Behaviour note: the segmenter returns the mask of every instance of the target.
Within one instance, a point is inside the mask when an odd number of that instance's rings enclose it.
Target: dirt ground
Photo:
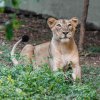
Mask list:
[[[17,16],[17,20],[19,20],[21,24],[20,23],[20,27],[19,29],[15,29],[14,32],[14,36],[12,40],[11,41],[7,41],[5,38],[5,30],[0,30],[0,45],[6,44],[10,45],[9,46],[11,50],[13,44],[17,41],[24,35],[29,35],[30,39],[31,40],[27,43],[30,43],[34,45],[46,42],[46,41],[50,41],[50,40],[52,36],[52,34],[46,22],[46,19],[44,18],[40,18],[39,16],[35,16],[34,18],[34,16],[26,17],[22,15],[18,15],[20,16]],[[88,53],[89,52],[85,52],[81,55],[80,56],[80,64],[83,65],[96,66],[100,66],[100,52],[96,54]],[[87,48],[93,46],[100,46],[100,32],[86,32],[84,44],[86,49]],[[9,20],[10,20],[10,18],[8,14],[0,14],[0,25],[1,25],[5,22]],[[76,35],[75,33],[75,38],[77,45],[78,43],[79,38],[79,33],[78,31]],[[24,46],[24,42],[23,44],[19,46],[19,50]]]

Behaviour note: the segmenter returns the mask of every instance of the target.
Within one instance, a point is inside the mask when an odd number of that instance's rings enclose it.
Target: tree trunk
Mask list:
[[[81,26],[80,31],[79,44],[79,50],[82,51],[83,50],[83,46],[85,33],[85,27],[88,13],[89,0],[84,0],[84,4],[82,16],[81,21]]]

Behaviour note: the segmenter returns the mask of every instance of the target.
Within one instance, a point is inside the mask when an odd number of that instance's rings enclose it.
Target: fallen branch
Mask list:
[[[49,15],[44,14],[46,15],[44,15],[35,13],[34,11],[23,10],[21,9],[17,9],[10,7],[5,7],[4,13],[14,13],[19,16],[22,15],[26,17],[34,17],[32,16],[37,17],[41,19],[47,19]]]
[[[86,22],[85,29],[87,31],[100,31],[100,26],[99,26],[92,22]]]

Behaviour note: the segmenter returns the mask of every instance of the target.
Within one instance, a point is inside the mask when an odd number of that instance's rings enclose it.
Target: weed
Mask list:
[[[100,95],[100,67],[96,67],[90,66],[91,67],[86,66],[82,66],[82,83],[74,82],[73,81],[71,75],[72,71],[70,70],[65,73],[64,74],[62,70],[56,72],[52,72],[49,67],[49,66],[45,64],[40,68],[34,69],[30,66],[22,66],[20,65],[15,67],[10,65],[6,65],[5,63],[0,63],[0,100],[16,100],[14,99],[23,100],[62,100],[97,100],[100,98],[99,93]],[[2,51],[4,49],[4,53],[5,52],[0,59],[3,61],[3,59],[7,62],[7,61],[9,62],[9,58],[9,54],[6,49],[3,48],[2,47]],[[68,78],[68,80],[65,79],[65,76],[69,77]],[[8,59],[8,60],[5,60],[6,59]]]

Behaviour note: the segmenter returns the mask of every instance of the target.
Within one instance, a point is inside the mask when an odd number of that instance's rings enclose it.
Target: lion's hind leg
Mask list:
[[[27,44],[22,50],[20,54],[22,61],[21,60],[22,63],[27,65],[32,64],[33,57],[34,53],[34,46],[30,44]]]

